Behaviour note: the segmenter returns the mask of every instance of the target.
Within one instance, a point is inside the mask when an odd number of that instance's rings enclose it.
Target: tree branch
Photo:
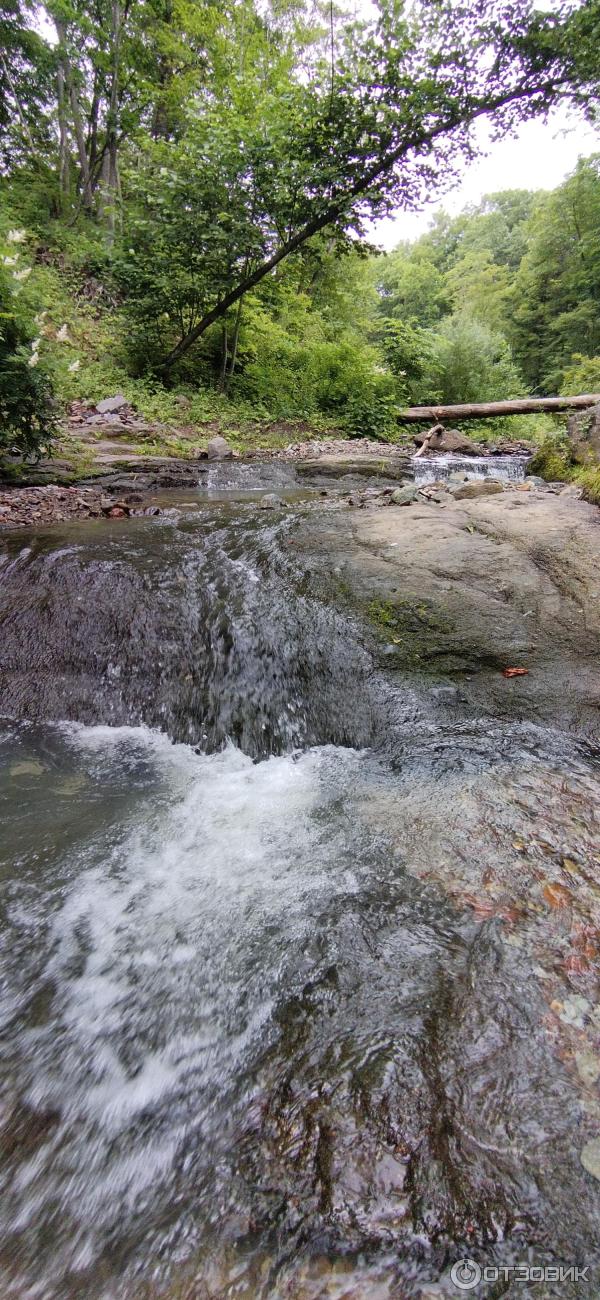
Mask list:
[[[390,151],[349,187],[331,200],[328,204],[251,273],[245,277],[207,312],[193,329],[179,341],[158,367],[159,371],[167,371],[188,352],[195,342],[243,296],[262,281],[276,266],[316,234],[338,219],[354,201],[364,195],[403,158],[413,151],[430,145],[441,136],[461,127],[468,127],[480,117],[499,110],[515,102],[557,94],[562,86],[568,84],[567,79],[532,87],[521,87],[483,102],[477,101],[467,113],[451,112],[445,120],[436,127],[417,132]]]

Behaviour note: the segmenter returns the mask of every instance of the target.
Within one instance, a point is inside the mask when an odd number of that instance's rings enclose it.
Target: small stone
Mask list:
[[[128,404],[127,400],[123,394],[118,394],[113,397],[105,399],[96,404],[96,412],[101,415],[115,413],[119,411]]]
[[[220,460],[232,458],[233,453],[225,439],[221,436],[217,436],[208,442],[207,447],[207,456],[209,460]]]
[[[580,1160],[584,1169],[595,1178],[600,1180],[600,1139],[594,1139],[585,1144],[580,1154]]]
[[[411,504],[416,500],[418,489],[412,485],[408,485],[402,488],[395,489],[389,498],[390,504],[401,506],[407,506]]]
[[[504,489],[502,484],[498,480],[488,479],[469,482],[451,490],[455,500],[476,498],[496,494],[502,493]]]
[[[286,505],[283,499],[276,494],[272,493],[267,493],[261,498],[259,504],[259,508],[264,510],[281,508]]]

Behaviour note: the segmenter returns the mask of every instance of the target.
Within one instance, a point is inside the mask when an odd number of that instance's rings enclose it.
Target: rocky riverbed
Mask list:
[[[561,485],[451,481],[420,486],[372,462],[338,465],[222,464],[206,471],[199,486],[125,495],[126,483],[53,497],[70,517],[5,531],[0,543],[0,685],[3,719],[0,790],[9,860],[0,953],[7,1045],[0,1141],[3,1154],[0,1275],[7,1298],[36,1293],[45,1300],[233,1300],[439,1300],[458,1295],[450,1269],[461,1258],[505,1269],[522,1262],[600,1268],[600,911],[598,889],[600,680],[600,514]],[[544,1283],[529,1294],[575,1300],[581,1289]]]

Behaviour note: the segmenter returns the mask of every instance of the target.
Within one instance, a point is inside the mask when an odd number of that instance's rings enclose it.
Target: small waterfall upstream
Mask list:
[[[329,545],[293,494],[286,509],[262,513],[243,493],[276,485],[255,474],[236,497],[224,486],[237,467],[215,473],[210,488],[231,498],[189,500],[170,514],[5,538],[1,547],[0,788],[3,840],[0,982],[1,1067],[0,1274],[5,1300],[322,1300],[324,1296],[418,1300],[423,1295],[451,1295],[450,1265],[467,1256],[490,1265],[600,1261],[600,1194],[578,1162],[584,1113],[569,1068],[551,1049],[545,988],[558,960],[535,911],[522,902],[525,846],[543,840],[532,869],[543,874],[548,853],[587,862],[597,848],[590,810],[600,806],[598,764],[573,739],[524,722],[482,717],[454,722],[426,707],[419,682],[379,673],[366,634],[335,587]],[[543,1299],[580,1294],[548,1282]],[[341,511],[328,526],[347,528]]]
[[[415,483],[423,485],[437,481],[483,480],[487,478],[510,482],[522,482],[529,457],[515,455],[476,457],[448,453],[413,458]]]

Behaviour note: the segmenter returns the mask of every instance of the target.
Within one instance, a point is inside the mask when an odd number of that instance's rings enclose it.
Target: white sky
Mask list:
[[[389,251],[402,239],[415,239],[428,228],[435,212],[442,209],[454,216],[468,204],[478,202],[484,194],[506,189],[553,189],[575,168],[578,157],[600,150],[600,129],[591,127],[581,118],[563,108],[555,112],[548,122],[532,121],[524,124],[515,136],[489,145],[487,155],[468,166],[459,185],[440,198],[439,194],[419,213],[404,213],[373,223],[369,235],[370,240]],[[480,141],[485,148],[487,136],[483,128],[480,132]]]

